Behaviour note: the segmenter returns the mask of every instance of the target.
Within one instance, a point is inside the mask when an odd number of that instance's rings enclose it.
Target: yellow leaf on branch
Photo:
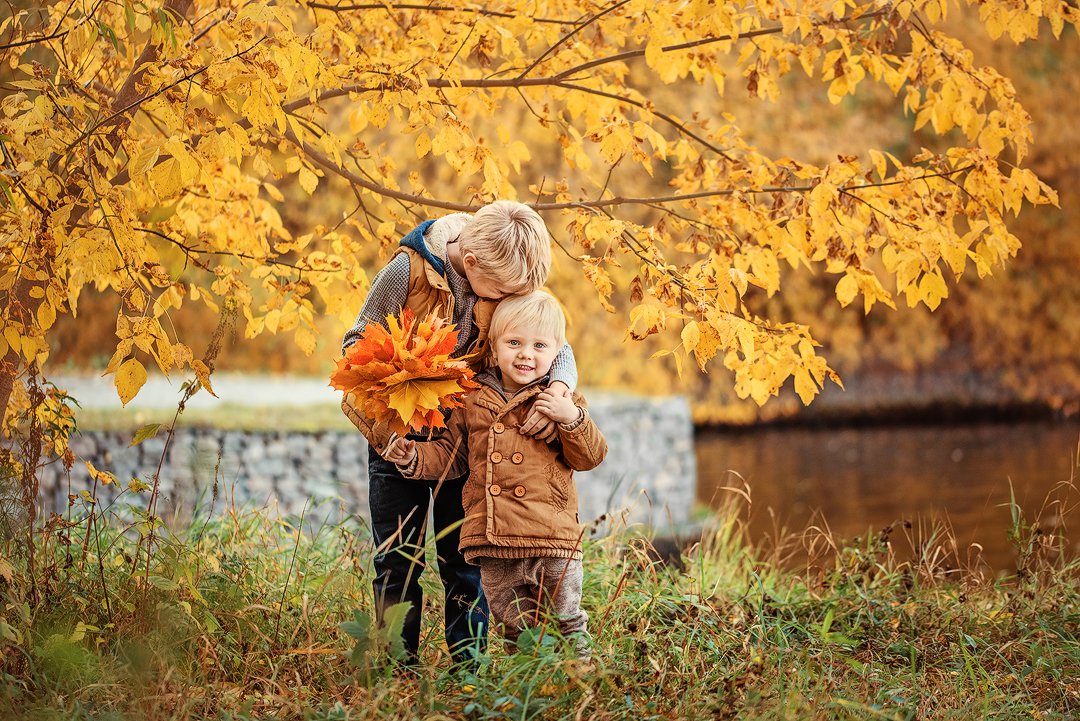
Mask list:
[[[423,158],[431,151],[432,145],[431,139],[426,132],[421,131],[417,136],[415,142],[415,148],[416,156],[419,160]]]
[[[713,358],[720,349],[721,345],[721,337],[711,323],[703,323],[699,325],[699,336],[697,341],[693,350],[694,356],[700,370],[705,373],[707,363]]]
[[[939,269],[936,268],[931,272],[924,274],[918,284],[919,292],[919,299],[931,310],[935,310],[943,299],[948,296],[948,289]]]
[[[217,397],[216,393],[213,390],[210,380],[211,370],[203,360],[196,359],[191,362],[191,366],[194,371],[201,386],[207,390],[212,396]]]
[[[850,304],[858,293],[858,284],[855,278],[852,274],[845,274],[843,278],[836,284],[835,295],[843,308]]]
[[[796,392],[799,396],[804,405],[809,405],[819,391],[817,385],[808,370],[804,368],[799,368],[794,375],[794,383]]]
[[[681,339],[685,352],[688,354],[694,351],[697,347],[701,338],[701,333],[699,328],[699,324],[695,321],[691,321],[684,326],[681,332]]]
[[[84,461],[91,478],[97,483],[104,485],[116,484],[117,480],[113,473],[106,471],[97,469],[91,461],[88,460]]]
[[[298,178],[301,188],[309,195],[313,195],[318,185],[319,180],[317,174],[307,167],[302,167],[299,172]]]
[[[658,332],[666,327],[667,314],[663,307],[654,303],[643,303],[634,307],[630,313],[630,324],[627,334],[634,339],[639,340]]]
[[[147,380],[147,373],[143,363],[132,357],[120,365],[115,374],[114,382],[119,398],[124,406],[134,398]]]

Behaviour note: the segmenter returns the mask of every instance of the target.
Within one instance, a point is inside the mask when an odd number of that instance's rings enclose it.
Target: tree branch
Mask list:
[[[846,189],[839,189],[838,193],[864,204],[872,211],[893,222],[899,225],[904,226],[916,231],[921,230],[918,226],[914,224],[895,217],[886,211],[880,209],[850,190]]]
[[[558,210],[576,208],[592,208],[596,209],[622,205],[641,205],[674,203],[703,198],[728,196],[738,193],[749,195],[784,193],[807,193],[814,189],[815,185],[802,186],[769,186],[756,189],[731,188],[676,195],[648,197],[613,197],[609,199],[576,201],[560,203],[543,203],[531,204],[535,210]],[[884,187],[940,177],[948,177],[968,171],[976,166],[971,165],[952,170],[925,174],[915,178],[877,183],[843,186],[837,188],[837,192],[850,193],[871,188]]]
[[[640,49],[598,59],[581,64],[560,72],[553,76],[534,78],[520,76],[506,79],[492,78],[471,78],[459,79],[429,78],[424,81],[425,86],[438,89],[451,88],[468,88],[487,89],[559,86],[572,76],[589,69],[610,63],[644,57],[645,49]],[[311,105],[357,93],[374,92],[378,93],[402,89],[399,83],[387,82],[374,85],[349,84],[320,93],[313,101],[308,95],[281,106],[288,112]],[[782,27],[775,26],[724,37],[714,36],[661,48],[661,52],[672,52],[723,41],[733,41],[782,32]],[[861,19],[871,19],[887,14],[885,9],[862,15]],[[832,24],[831,20],[815,24],[821,26]]]
[[[439,200],[393,190],[370,181],[338,165],[332,160],[321,153],[309,144],[300,140],[291,129],[283,133],[282,137],[302,149],[305,155],[321,167],[343,178],[353,185],[361,187],[378,195],[428,207],[432,207],[461,212],[466,212],[477,209],[472,205]]]
[[[674,118],[640,101],[613,93],[565,82],[559,82],[554,85],[562,88],[604,97],[639,107],[671,125],[679,132],[692,138],[711,150],[718,155],[730,160],[730,158],[726,152],[695,133]]]
[[[209,266],[199,261],[198,254],[217,256],[222,256],[254,261],[262,265],[268,265],[282,267],[303,272],[326,272],[331,273],[340,272],[342,268],[336,267],[322,268],[285,262],[273,257],[260,257],[244,253],[233,251],[194,248],[164,233],[153,229],[138,227],[132,229],[166,240],[179,248],[191,262],[200,268],[209,271]]]
[[[308,2],[307,6],[311,8],[338,12],[360,10],[418,10],[434,12],[469,13],[511,19],[522,16],[519,14],[476,8],[405,3],[334,4],[316,2]],[[575,21],[536,17],[530,17],[533,22],[564,25],[576,24]]]
[[[0,50],[5,50],[48,41],[61,38],[67,35],[70,31],[66,30],[62,32],[58,31],[60,26],[69,14],[76,0],[71,0],[62,15],[57,21],[56,26],[57,30],[50,34],[3,45],[0,45]],[[97,10],[95,5],[95,9],[91,11],[91,15]],[[83,21],[81,19],[76,26]],[[14,22],[12,29],[14,33]]]
[[[743,40],[761,36],[781,33],[784,29],[780,26],[774,26],[740,33],[730,36],[712,36],[674,45],[662,46],[661,52],[675,52],[718,42]],[[606,64],[639,58],[645,56],[645,49],[624,52],[603,58],[592,60],[561,72],[554,76],[554,80],[561,80],[578,73]],[[862,16],[858,19],[872,19],[887,14],[888,10],[879,10]],[[816,27],[833,24],[833,21],[822,21],[812,24]]]
[[[734,188],[712,190],[693,193],[646,197],[630,197],[616,196],[606,199],[572,201],[559,203],[529,203],[537,211],[573,209],[599,209],[623,205],[644,205],[674,203],[703,198],[728,196],[738,193],[750,195],[785,193],[807,193],[814,189],[814,185],[797,186],[768,186],[756,189]],[[471,212],[478,208],[471,204],[450,202],[394,190],[377,184],[341,167],[311,145],[301,140],[289,129],[282,136],[298,147],[314,162],[321,167],[353,184],[381,196],[395,199],[407,203],[459,212]],[[947,177],[967,171],[974,167],[969,165],[958,169],[927,174],[909,179],[838,187],[837,191],[850,193],[869,188],[884,187],[937,177]]]
[[[31,38],[11,43],[0,45],[0,51],[22,47],[61,38],[67,35],[71,31],[65,30],[61,32],[56,32],[50,35]]]

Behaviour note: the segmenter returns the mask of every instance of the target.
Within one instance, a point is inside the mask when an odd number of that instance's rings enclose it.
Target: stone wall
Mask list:
[[[218,510],[231,504],[265,506],[283,514],[298,515],[306,508],[331,522],[351,513],[367,517],[367,443],[357,431],[290,432],[236,431],[180,427],[172,439],[160,471],[161,513],[183,513],[212,502]],[[686,398],[653,399],[613,395],[590,397],[590,411],[609,442],[609,453],[603,465],[591,471],[576,474],[583,523],[605,516],[621,521],[665,527],[688,522],[695,497],[696,474],[692,423]],[[165,447],[164,434],[130,447],[131,432],[85,432],[71,440],[78,460],[69,476],[57,463],[42,469],[41,489],[47,508],[63,511],[68,495],[90,487],[90,476],[83,459],[114,474],[123,488],[133,476],[150,484]],[[111,487],[99,492],[99,499],[108,500]],[[217,498],[212,498],[216,480]]]

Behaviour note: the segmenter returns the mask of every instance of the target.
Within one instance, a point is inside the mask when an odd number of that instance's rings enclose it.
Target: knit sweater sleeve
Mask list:
[[[562,452],[568,466],[577,471],[586,471],[597,467],[606,457],[608,450],[607,442],[589,413],[585,400],[580,394],[574,393],[574,401],[580,410],[579,421],[571,424],[559,424],[559,437],[562,444]]]
[[[405,304],[408,294],[410,266],[409,257],[406,253],[398,253],[373,279],[369,292],[353,326],[345,333],[342,343],[342,352],[354,343],[362,334],[367,325],[374,322],[386,326],[386,318],[390,315],[399,316]]]
[[[549,373],[549,382],[560,381],[564,382],[568,387],[572,391],[576,389],[578,380],[578,374],[575,357],[571,346],[567,343],[562,348],[553,361]]]

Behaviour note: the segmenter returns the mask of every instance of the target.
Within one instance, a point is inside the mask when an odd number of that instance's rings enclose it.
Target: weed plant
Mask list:
[[[170,529],[154,519],[102,511],[80,496],[64,518],[55,514],[36,531],[37,552],[31,567],[19,536],[8,541],[0,559],[0,719],[700,719],[707,718],[1068,719],[1080,716],[1080,567],[1061,556],[1062,537],[1044,534],[1015,507],[1012,533],[1020,555],[1018,573],[997,578],[951,564],[947,533],[931,532],[900,562],[890,530],[845,543],[830,538],[831,552],[796,572],[747,543],[742,522],[745,502],[719,513],[673,563],[658,560],[648,539],[627,529],[595,534],[585,542],[585,596],[594,646],[592,661],[582,663],[550,626],[525,635],[513,650],[494,639],[478,669],[452,672],[441,638],[441,594],[433,573],[427,573],[421,668],[409,672],[392,664],[395,631],[372,623],[371,544],[364,526],[352,522],[308,528],[302,518],[281,518],[266,510],[228,508]]]

